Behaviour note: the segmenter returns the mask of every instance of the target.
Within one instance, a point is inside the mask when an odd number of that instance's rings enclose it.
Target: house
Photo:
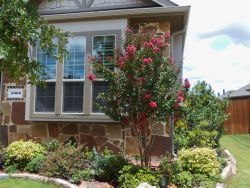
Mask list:
[[[73,138],[79,143],[84,144],[90,148],[94,146],[100,149],[106,147],[117,152],[121,148],[128,154],[137,152],[137,141],[132,135],[130,130],[115,122],[97,109],[95,105],[95,101],[98,93],[105,91],[107,87],[106,83],[100,80],[91,82],[86,78],[90,61],[88,57],[101,51],[103,57],[112,56],[114,48],[121,48],[121,42],[125,35],[125,29],[129,26],[136,30],[142,29],[146,31],[169,32],[171,33],[172,44],[167,53],[174,57],[177,66],[182,70],[182,61],[184,45],[190,7],[188,6],[179,6],[168,0],[65,0],[49,2],[50,1],[37,1],[39,8],[39,13],[50,23],[72,33],[71,37],[68,44],[69,58],[64,60],[64,64],[57,63],[55,59],[48,56],[38,47],[32,50],[33,58],[38,58],[46,68],[47,75],[46,79],[46,88],[32,86],[26,83],[26,80],[21,80],[17,83],[11,83],[8,79],[7,75],[3,74],[2,80],[1,95],[2,100],[0,122],[0,141],[5,144],[21,139],[34,139],[38,141],[53,139],[58,139],[63,142]],[[154,140],[153,155],[161,155],[170,150],[171,146],[169,132],[169,128],[160,124],[154,128],[155,139]]]
[[[250,84],[247,85],[239,89],[234,91],[228,92],[222,96],[220,97],[225,98],[229,98],[230,100],[230,105],[227,110],[227,111],[230,115],[229,120],[225,121],[224,126],[226,134],[249,134],[250,132]]]

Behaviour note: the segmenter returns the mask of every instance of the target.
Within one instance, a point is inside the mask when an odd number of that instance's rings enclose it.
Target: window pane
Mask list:
[[[115,35],[110,35],[106,36],[94,36],[93,41],[93,55],[97,57],[103,61],[110,69],[112,69],[114,68],[110,65],[109,58],[114,58],[115,40]]]
[[[36,94],[35,111],[38,112],[54,112],[55,110],[55,83],[46,83],[46,87],[37,86],[36,89]]]
[[[84,70],[86,42],[86,38],[82,36],[75,36],[77,37],[72,37],[68,39],[67,49],[69,52],[67,59],[65,59],[64,64],[64,79],[84,79]]]
[[[92,99],[92,112],[97,113],[102,111],[98,109],[97,104],[102,105],[100,106],[106,105],[101,101],[97,99],[97,98],[100,92],[101,93],[105,93],[108,89],[108,83],[106,82],[93,82],[93,86]]]
[[[37,52],[37,60],[44,66],[43,70],[46,75],[42,76],[42,79],[48,79],[46,80],[56,79],[56,58],[51,56],[52,55],[47,55],[46,52],[42,51],[42,50],[38,45]]]
[[[64,82],[63,89],[63,112],[70,113],[82,113],[83,111],[83,93],[84,83],[82,82]]]

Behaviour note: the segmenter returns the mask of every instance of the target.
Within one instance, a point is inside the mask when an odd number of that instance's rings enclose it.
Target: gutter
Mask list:
[[[180,61],[181,61],[180,64],[180,68],[182,72],[183,62],[183,56],[185,41],[188,22],[189,15],[188,13],[186,20],[187,21],[184,21],[185,24],[183,29],[178,31],[174,32],[171,37],[171,56],[173,56],[174,48],[173,50],[174,44],[174,38],[179,35],[183,35],[184,37],[182,43],[183,43],[182,48],[182,55]],[[174,122],[175,124],[174,119],[174,113],[173,113],[170,118],[170,123],[171,139],[171,153],[174,158],[178,157],[177,156],[177,155],[174,151]],[[181,76],[182,78],[182,74],[181,72]]]
[[[122,17],[127,18],[136,16],[141,17],[145,17],[145,14],[149,15],[153,15],[158,14],[159,16],[168,15],[172,15],[181,14],[179,15],[185,14],[189,12],[190,6],[176,6],[172,7],[159,7],[147,8],[127,9],[114,10],[100,11],[84,12],[60,14],[46,15],[41,15],[45,20],[50,21],[55,21],[64,20],[71,19],[69,20],[76,19],[84,19],[99,18],[112,17],[110,18]]]

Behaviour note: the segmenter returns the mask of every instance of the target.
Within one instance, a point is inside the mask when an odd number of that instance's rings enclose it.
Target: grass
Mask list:
[[[5,178],[7,179],[0,180],[0,188],[59,188],[51,184],[47,183],[25,179],[11,178]]]
[[[228,149],[236,159],[237,163],[237,167],[238,171],[237,170],[237,175],[230,179],[227,184],[229,188],[249,188],[250,186],[250,135],[248,134],[246,135],[226,135],[222,137],[221,142],[222,147]]]

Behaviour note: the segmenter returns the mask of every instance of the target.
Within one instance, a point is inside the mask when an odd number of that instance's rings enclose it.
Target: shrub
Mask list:
[[[181,165],[184,171],[188,171],[193,174],[203,174],[209,177],[212,177],[217,175],[220,171],[220,164],[218,160],[216,152],[214,150],[207,148],[190,148],[192,149],[188,149],[180,151],[178,161]]]
[[[45,158],[45,156],[43,155],[38,155],[38,156],[34,158],[28,163],[27,164],[24,170],[29,172],[36,173],[40,171],[42,169]]]
[[[176,185],[178,185],[178,187],[185,188],[192,188],[192,182],[193,178],[192,174],[188,171],[183,171],[179,173],[178,173],[173,176],[173,183]]]
[[[209,123],[206,121],[202,121],[196,126],[192,128],[194,129],[189,130],[187,123],[181,120],[177,122],[177,123],[175,131],[175,144],[176,148],[180,148],[185,149],[183,148],[202,147],[207,147],[216,148],[217,146],[216,139],[218,135],[218,132],[216,131],[208,131],[208,129]]]
[[[169,182],[174,183],[174,175],[180,173],[182,171],[182,167],[181,167],[180,163],[170,161],[169,157],[164,157],[161,162],[159,168],[161,173],[166,176]]]
[[[200,147],[208,147],[219,148],[219,138],[223,135],[224,131],[224,122],[228,116],[225,112],[225,110],[228,105],[228,100],[223,100],[218,98],[214,93],[210,85],[209,85],[204,81],[197,83],[191,90],[186,93],[186,99],[183,104],[181,110],[180,114],[184,126],[177,126],[177,129],[175,131],[175,147],[178,149],[187,148],[195,146]]]
[[[46,150],[46,151],[51,152],[55,151],[60,145],[59,141],[55,139],[48,141],[44,141],[42,144]]]
[[[124,166],[129,164],[128,160],[123,157],[123,156],[119,154],[115,154],[110,151],[106,150],[104,152],[100,153],[97,153],[94,149],[92,152],[92,168],[94,169],[95,175],[96,178],[105,181],[117,181],[119,177],[119,172]]]
[[[44,155],[45,150],[44,149],[40,144],[30,140],[31,141],[24,141],[20,140],[22,141],[16,141],[11,143],[6,149],[5,166],[17,165],[16,166],[18,170],[23,170],[27,164],[35,158],[40,155]]]
[[[41,174],[51,177],[54,177],[67,179],[72,181],[72,177],[77,176],[79,177],[79,171],[89,168],[89,162],[87,159],[82,147],[77,147],[69,143],[64,145],[60,144],[60,146],[53,152],[48,152],[47,156],[44,162],[43,167],[41,171]],[[84,176],[79,179],[84,180]]]
[[[71,178],[72,183],[78,184],[83,180],[88,181],[93,179],[93,170],[91,169],[82,169],[84,170],[79,170],[73,173],[73,174]]]
[[[152,169],[146,168],[145,168],[133,165],[126,165],[128,166],[124,166],[122,170],[120,171],[119,184],[121,188],[136,188],[140,183],[145,182],[149,183],[149,184],[154,186],[159,187],[159,181],[160,177],[158,173],[155,171],[150,170]]]
[[[214,188],[217,182],[218,182],[222,179],[218,176],[212,177],[207,177],[206,175],[200,174],[194,174],[193,177],[193,185],[197,187],[208,188]]]

